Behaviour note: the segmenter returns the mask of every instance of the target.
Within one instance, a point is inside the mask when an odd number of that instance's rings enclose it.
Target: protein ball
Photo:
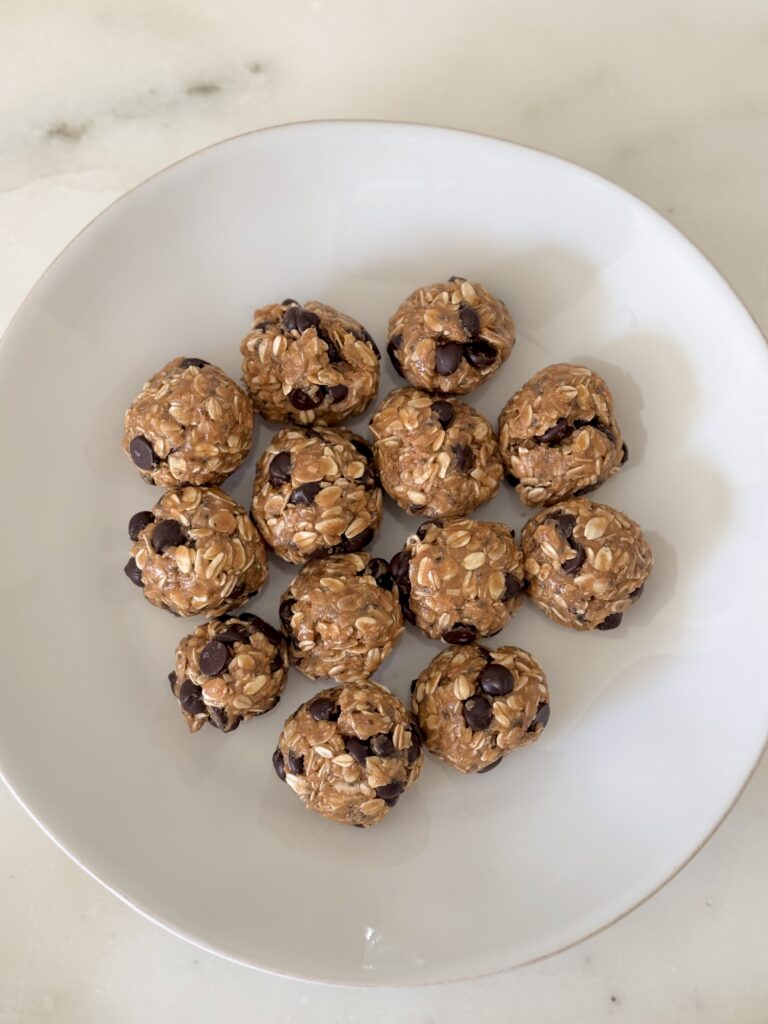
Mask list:
[[[549,696],[546,678],[538,662],[527,652],[511,645],[492,651],[476,643],[462,647],[453,647],[438,654],[412,684],[412,706],[419,722],[426,746],[432,754],[464,773],[486,772],[497,766],[510,751],[536,740],[549,720]]]
[[[142,588],[147,601],[181,616],[202,615],[213,617],[240,606],[261,588],[267,579],[268,569],[264,545],[246,511],[220,489],[189,486],[166,492],[150,512],[139,512],[129,522],[129,533],[132,541],[131,556],[124,570],[131,581]]]
[[[444,393],[463,394],[471,391],[493,375],[508,357],[515,343],[515,325],[507,307],[480,284],[456,276],[447,281],[416,289],[400,306],[390,320],[388,352],[396,371],[416,387]]]
[[[253,489],[252,514],[264,540],[281,558],[293,563],[302,563],[315,556],[359,551],[370,543],[381,522],[383,498],[371,449],[362,439],[348,431],[325,428],[289,428],[277,432],[259,461]]]
[[[529,597],[552,620],[575,630],[610,630],[619,625],[625,612],[641,595],[653,564],[652,552],[638,524],[616,509],[583,498],[569,500],[539,512],[531,518],[521,533]]]
[[[456,398],[435,398],[413,388],[403,388],[390,393],[371,420],[375,456],[383,487],[398,505],[409,513],[430,516],[466,514],[489,500],[497,493],[503,473],[501,458],[491,425],[481,414],[465,403]]]
[[[272,759],[276,774],[291,787],[308,808],[338,823],[365,827],[382,821],[409,785],[417,779],[422,768],[423,756],[417,730],[406,707],[384,687],[372,681],[357,681],[323,690],[305,703],[286,721]]]
[[[525,505],[550,505],[570,496],[579,496],[593,489],[620,469],[627,457],[627,450],[614,416],[612,396],[604,380],[586,367],[557,363],[540,370],[507,402],[500,416],[499,429],[501,453],[509,478]]]
[[[499,632],[522,603],[524,580],[522,555],[515,542],[513,532],[506,525],[465,519],[456,519],[443,523],[440,519],[422,524],[416,535],[409,537],[403,550],[394,556],[389,565],[398,588],[405,616],[429,637],[453,644],[468,644],[480,637],[492,636]]]
[[[281,303],[258,308],[254,313],[252,331],[242,340],[243,377],[255,409],[270,421],[300,424],[337,424],[363,411],[377,393],[379,379],[379,351],[367,330],[355,320],[329,306],[313,301],[303,306],[289,299]]]
[[[287,646],[281,633],[256,615],[244,612],[237,616],[224,615],[213,621],[201,625],[181,640],[176,649],[175,669],[169,676],[171,687],[191,732],[196,732],[207,722],[224,732],[231,732],[244,720],[264,714],[277,704],[285,684],[288,666]]]
[[[151,377],[125,414],[123,447],[146,482],[166,487],[188,484],[199,485],[217,485],[236,470],[246,457],[251,446],[253,430],[253,410],[248,396],[219,368],[197,358],[180,357],[173,360]]]
[[[370,676],[390,653],[404,628],[397,591],[385,560],[362,553],[334,556],[310,561],[298,574],[281,599],[280,618],[289,641],[289,656],[302,673],[313,679],[330,678],[340,681],[358,680]]]

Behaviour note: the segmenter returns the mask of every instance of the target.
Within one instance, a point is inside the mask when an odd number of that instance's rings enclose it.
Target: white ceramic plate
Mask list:
[[[766,495],[766,347],[750,317],[708,262],[664,220],[621,189],[558,159],[492,139],[438,129],[367,123],[313,123],[272,129],[221,143],[161,173],[117,202],[67,248],[27,299],[0,347],[2,701],[0,755],[4,778],[44,828],[80,864],[136,908],[183,937],[246,964],[305,978],[354,983],[416,983],[483,974],[532,960],[574,943],[627,912],[665,882],[711,834],[740,791],[764,745],[768,715],[764,654],[764,591],[758,570],[764,548]],[[536,370],[555,360],[585,361],[608,378],[631,461],[597,495],[640,521],[653,545],[657,564],[644,596],[615,633],[573,634],[526,606],[493,643],[519,643],[540,658],[551,681],[552,719],[542,739],[487,776],[463,777],[429,758],[420,781],[383,825],[370,830],[344,829],[308,812],[272,772],[270,757],[282,721],[315,687],[293,672],[279,709],[227,736],[209,728],[190,738],[166,682],[176,642],[189,625],[149,606],[123,576],[129,515],[156,500],[120,451],[122,412],[148,375],[176,354],[205,356],[239,378],[239,345],[253,307],[288,295],[331,302],[362,320],[383,346],[387,316],[413,287],[454,273],[480,279],[507,301],[519,325],[519,343],[497,379],[469,397],[494,421],[506,398]],[[378,678],[406,699],[410,681],[439,649],[410,630]],[[385,524],[372,549],[388,557],[417,525],[388,504]],[[272,621],[292,569],[273,560],[271,582],[251,607]],[[525,511],[507,487],[479,516],[521,526]],[[226,486],[244,503],[249,497],[253,458]],[[385,359],[382,394],[399,382]],[[272,428],[258,424],[255,449],[262,450]]]

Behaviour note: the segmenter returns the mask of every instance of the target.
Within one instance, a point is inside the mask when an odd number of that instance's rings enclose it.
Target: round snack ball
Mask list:
[[[527,652],[512,645],[492,651],[476,643],[462,647],[452,647],[437,655],[412,685],[412,705],[420,726],[426,747],[436,756],[464,773],[486,772],[497,766],[510,751],[537,739],[549,720],[549,696],[546,678],[538,662]]]
[[[270,421],[300,424],[337,424],[363,411],[377,393],[379,379],[379,351],[367,330],[355,320],[329,306],[313,301],[302,307],[289,298],[282,303],[265,306],[254,311],[252,330],[242,341],[243,377],[255,409]]]
[[[207,722],[224,732],[234,731],[242,721],[266,713],[278,703],[287,676],[288,660],[286,643],[280,632],[256,615],[244,612],[236,616],[223,615],[213,621],[202,624],[181,640],[176,649],[175,669],[169,676],[172,692],[179,701],[182,713],[191,732],[196,732]]]
[[[451,644],[468,644],[480,637],[492,636],[499,632],[522,603],[524,580],[522,555],[514,540],[514,532],[504,524],[454,518],[446,523],[436,520],[422,524],[416,535],[409,537],[403,550],[395,555],[390,563],[391,571],[397,585],[404,615],[430,638],[443,640]]]
[[[287,561],[300,564],[315,556],[358,551],[370,543],[381,522],[383,498],[371,449],[362,439],[348,431],[325,428],[288,428],[277,432],[259,461],[253,489],[252,513],[263,538],[278,555]]]
[[[381,821],[396,803],[403,792],[420,775],[423,759],[418,730],[405,706],[385,687],[369,680],[352,682],[321,691],[300,707],[285,723],[272,759],[278,778],[287,783],[309,808],[339,823],[365,827]]]
[[[253,410],[249,399],[242,389],[221,370],[201,359],[180,357],[173,360],[151,377],[125,414],[123,447],[148,483],[170,488],[181,484],[218,485],[239,467],[250,450],[253,432]]]
[[[538,371],[506,404],[499,418],[500,447],[506,470],[523,503],[530,506],[554,504],[561,499],[586,493],[617,472],[626,460],[627,450],[614,416],[612,396],[604,380],[586,367],[558,363]]]
[[[529,597],[552,620],[575,630],[609,630],[618,626],[624,613],[641,595],[653,563],[652,552],[638,524],[614,508],[582,498],[569,500],[539,512],[531,518],[522,531],[522,544]]]
[[[430,516],[466,514],[492,498],[498,490],[503,471],[499,450],[491,425],[481,414],[459,399],[434,397],[412,388],[403,388],[390,393],[376,412],[371,422],[376,460],[384,490],[407,512]]]
[[[400,306],[390,320],[388,352],[396,371],[416,387],[451,394],[463,394],[471,391],[493,375],[508,357],[515,343],[515,325],[507,307],[480,284],[456,276],[447,281],[416,289]]]
[[[166,492],[150,512],[138,512],[129,521],[129,534],[133,544],[130,558],[124,570],[131,581],[142,588],[147,601],[181,616],[202,615],[213,617],[240,606],[261,588],[267,579],[268,569],[264,545],[246,511],[220,489],[188,486]]]
[[[281,599],[280,618],[289,641],[290,657],[301,672],[312,679],[331,678],[340,681],[358,680],[370,676],[389,654],[404,628],[397,592],[386,560],[361,553],[334,556],[310,561],[299,573]]]

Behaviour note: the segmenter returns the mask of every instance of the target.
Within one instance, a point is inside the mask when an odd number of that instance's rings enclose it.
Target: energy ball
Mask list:
[[[370,543],[381,522],[383,498],[371,449],[362,439],[348,431],[325,428],[288,428],[277,432],[259,462],[253,489],[252,514],[264,540],[281,558],[293,563],[303,563],[314,556],[359,551]]]
[[[441,639],[450,644],[470,644],[479,637],[492,636],[499,632],[522,603],[524,582],[523,559],[510,528],[502,524],[456,518],[445,523],[436,520],[422,524],[416,534],[409,537],[403,550],[395,555],[389,564],[398,589],[404,615],[430,638]]]
[[[370,680],[357,681],[323,690],[300,707],[285,723],[272,759],[278,778],[288,784],[308,808],[338,823],[366,827],[382,820],[421,771],[423,759],[418,729],[404,705],[384,687]]]
[[[377,346],[365,328],[352,318],[327,305],[312,301],[303,306],[288,298],[282,303],[265,306],[254,311],[252,330],[242,341],[243,377],[255,408],[266,420],[304,425],[312,423],[334,425],[362,412],[374,397],[378,389],[380,356]]]
[[[412,685],[412,705],[422,731],[425,745],[431,753],[464,773],[487,772],[498,765],[509,752],[537,739],[549,720],[549,696],[546,678],[539,664],[528,652],[509,645],[492,651],[478,644],[462,647],[453,647],[437,655]]]
[[[404,628],[397,592],[386,560],[361,553],[332,556],[311,561],[298,574],[282,598],[279,613],[289,644],[290,657],[300,671],[311,679],[332,678],[341,682],[368,678],[390,653]]]
[[[539,512],[531,518],[522,531],[522,544],[529,597],[551,620],[575,630],[609,630],[617,627],[630,605],[640,597],[653,564],[652,552],[638,524],[622,513],[608,506],[584,498],[569,500]]]
[[[501,452],[510,482],[514,485],[523,503],[530,506],[551,505],[570,496],[578,497],[592,490],[619,470],[627,458],[627,450],[614,416],[612,396],[604,380],[586,367],[557,363],[540,370],[507,402],[498,420]]]
[[[415,387],[450,394],[462,394],[472,391],[496,372],[509,355],[515,343],[515,324],[506,306],[480,284],[453,276],[447,281],[416,289],[400,306],[390,320],[387,350],[396,371]]]
[[[188,486],[166,492],[151,511],[137,512],[129,521],[129,536],[132,541],[131,556],[124,570],[130,580],[142,589],[148,602],[182,616],[200,615],[214,617],[241,605],[261,588],[267,579],[268,569],[264,545],[246,511],[220,489]]]
[[[277,704],[285,683],[288,666],[287,647],[281,633],[256,615],[244,612],[236,616],[224,615],[215,620],[201,625],[181,640],[176,650],[175,669],[169,676],[172,692],[179,702],[182,713],[191,732],[196,732],[207,722],[224,732],[234,731],[243,720],[264,714]]]
[[[491,425],[481,414],[457,398],[435,398],[413,388],[403,388],[390,393],[371,420],[375,456],[383,487],[398,505],[409,513],[430,516],[466,514],[489,500],[497,493],[503,473],[499,450]]]
[[[164,487],[173,487],[185,484],[202,485],[218,485],[238,468],[250,450],[253,432],[253,410],[248,396],[223,371],[201,359],[180,357],[173,360],[151,377],[125,414],[123,447],[146,482]]]

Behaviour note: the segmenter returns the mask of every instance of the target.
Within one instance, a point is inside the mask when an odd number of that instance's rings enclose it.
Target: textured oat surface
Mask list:
[[[392,498],[406,511],[427,516],[466,514],[492,498],[498,490],[503,470],[497,443],[490,423],[478,412],[464,402],[450,397],[435,398],[413,388],[403,388],[389,393],[371,420],[375,456],[383,487]]]
[[[538,738],[549,719],[549,696],[546,678],[538,662],[527,651],[511,646],[491,650],[476,643],[463,647],[453,647],[438,654],[412,684],[412,705],[422,730],[425,744],[431,753],[465,773],[491,770],[509,752]]]
[[[507,402],[499,418],[499,439],[506,470],[525,505],[550,505],[564,498],[592,489],[617,472],[626,459],[627,450],[614,415],[612,396],[605,381],[597,374],[581,365],[555,364],[538,372]]]
[[[523,559],[510,528],[503,524],[483,522],[470,519],[455,519],[444,523],[438,520],[423,524],[390,563],[406,615],[430,638],[440,638],[450,643],[470,643],[478,637],[491,636],[501,629],[522,602],[523,577]]]
[[[380,822],[395,804],[406,788],[419,777],[423,761],[419,737],[411,715],[402,703],[384,687],[372,681],[360,681],[321,691],[304,704],[286,721],[273,758],[273,765],[279,778],[285,781],[310,809],[343,824],[366,826]]]
[[[290,656],[299,669],[310,678],[332,678],[342,682],[369,677],[389,654],[404,628],[397,592],[387,563],[366,553],[333,556],[310,561],[298,574],[281,599],[280,617],[289,640]]]
[[[284,639],[278,630],[251,613],[242,613],[238,616],[225,615],[218,619],[203,624],[181,640],[176,649],[175,668],[169,677],[172,691],[179,701],[182,713],[191,731],[196,733],[207,721],[223,732],[233,731],[243,721],[263,714],[275,706],[284,687],[288,665],[287,647]]]
[[[251,332],[242,340],[243,378],[256,410],[270,421],[307,425],[312,423],[334,425],[362,412],[375,396],[379,381],[379,351],[364,327],[349,316],[321,303],[312,301],[303,307],[289,300],[260,308],[254,312]]]
[[[220,489],[188,486],[166,492],[150,512],[138,513],[132,519],[129,531],[134,542],[125,572],[131,580],[141,586],[148,601],[182,616],[196,615],[216,616],[239,606],[262,587],[267,578],[268,570],[264,545],[246,511]]]
[[[183,484],[218,485],[243,462],[251,446],[253,430],[253,410],[248,396],[222,370],[202,360],[178,357],[152,376],[125,414],[123,448],[147,481],[167,488]]]
[[[505,305],[478,283],[456,278],[416,289],[400,306],[390,319],[388,335],[388,352],[396,370],[414,386],[428,390],[454,394],[467,393],[492,376],[509,356],[515,341],[515,325]]]
[[[610,629],[619,625],[623,614],[640,596],[653,564],[652,552],[638,524],[613,508],[583,498],[569,500],[539,512],[524,526],[521,537],[529,595],[536,605],[554,621],[577,630]]]
[[[315,556],[335,552],[355,552],[370,543],[381,521],[383,499],[370,447],[362,439],[348,431],[325,428],[287,428],[276,433],[258,463],[253,492],[252,513],[264,540],[282,558],[293,563],[302,563]]]

